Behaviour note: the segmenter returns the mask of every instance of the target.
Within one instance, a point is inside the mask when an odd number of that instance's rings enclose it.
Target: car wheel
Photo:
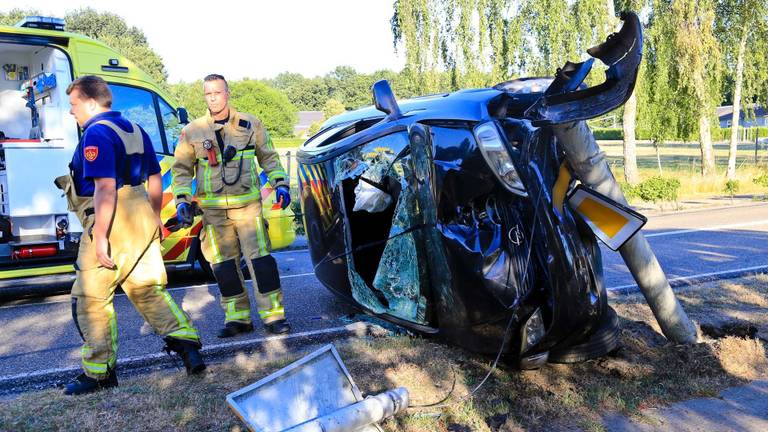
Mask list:
[[[619,339],[619,323],[617,314],[613,308],[608,307],[601,320],[596,331],[584,342],[571,346],[550,351],[548,361],[552,363],[577,363],[603,356],[613,351],[618,347]]]

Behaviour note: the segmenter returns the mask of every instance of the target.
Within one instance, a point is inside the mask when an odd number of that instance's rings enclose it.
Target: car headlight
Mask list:
[[[546,331],[542,315],[540,309],[537,309],[528,319],[523,327],[522,334],[522,346],[521,353],[523,353],[540,342],[545,335]]]
[[[483,156],[493,172],[505,187],[511,192],[521,196],[526,197],[527,193],[524,185],[513,163],[510,155],[502,140],[497,128],[493,122],[486,122],[478,126],[473,130],[480,149]]]

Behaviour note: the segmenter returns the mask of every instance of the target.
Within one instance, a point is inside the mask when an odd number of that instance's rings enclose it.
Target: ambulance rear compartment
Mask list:
[[[78,140],[78,126],[69,112],[69,104],[66,89],[73,77],[69,57],[65,52],[53,47],[7,43],[0,43],[0,158],[0,270],[69,261],[75,256],[82,228],[74,215],[67,210],[67,203],[52,181],[57,177],[68,173],[68,164]],[[29,85],[33,88],[35,106],[39,116],[39,133],[30,134],[33,128],[32,111],[29,106]]]

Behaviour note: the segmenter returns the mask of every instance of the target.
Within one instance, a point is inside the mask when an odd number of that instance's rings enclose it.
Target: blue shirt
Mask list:
[[[128,133],[134,132],[131,123],[118,112],[114,111],[97,114],[83,125],[84,131],[70,164],[70,168],[73,173],[77,194],[81,196],[93,196],[94,190],[94,178],[115,178],[117,190],[124,185],[136,186],[145,182],[149,176],[160,172],[160,166],[148,134],[140,127],[143,139],[144,149],[144,154],[126,155],[125,147],[117,133],[108,126],[101,124],[93,124],[101,120],[108,120]]]

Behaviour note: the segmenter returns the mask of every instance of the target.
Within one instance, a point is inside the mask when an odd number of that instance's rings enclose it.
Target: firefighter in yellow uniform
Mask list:
[[[67,90],[70,97],[71,112],[84,131],[70,164],[70,174],[56,179],[56,184],[65,192],[70,210],[76,213],[83,227],[76,263],[76,280],[72,288],[72,311],[76,326],[84,341],[82,352],[83,373],[65,387],[65,394],[76,395],[116,386],[117,326],[113,301],[118,284],[143,317],[158,334],[165,337],[167,352],[176,351],[182,358],[189,374],[198,374],[206,368],[199,351],[201,346],[198,332],[165,289],[167,280],[159,243],[162,188],[159,165],[149,137],[140,127],[124,118],[119,112],[111,111],[112,95],[106,82],[97,76],[85,76],[74,81]]]
[[[203,211],[203,228],[200,235],[202,252],[211,265],[221,293],[220,302],[225,314],[225,324],[217,336],[224,338],[253,330],[250,301],[240,268],[241,253],[247,260],[247,265],[253,281],[258,313],[267,330],[273,334],[285,333],[290,330],[285,318],[279,275],[275,259],[271,256],[266,224],[262,216],[261,192],[256,163],[265,171],[271,184],[276,188],[276,195],[283,208],[290,204],[288,176],[284,170],[267,132],[259,120],[252,115],[238,112],[229,105],[229,92],[226,80],[220,75],[208,75],[203,82],[208,114],[191,122],[182,131],[174,153],[173,176],[173,191],[177,205],[177,215],[180,226],[191,226],[194,216],[192,190],[192,181],[196,181],[195,199]]]

